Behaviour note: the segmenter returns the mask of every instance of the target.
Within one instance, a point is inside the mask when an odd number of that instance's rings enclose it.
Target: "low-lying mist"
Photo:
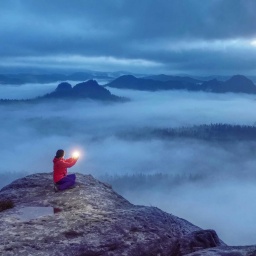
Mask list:
[[[216,123],[255,125],[256,120],[255,105],[256,96],[243,94],[229,94],[193,93],[178,91],[148,92],[140,92],[127,90],[109,89],[114,94],[130,98],[131,102],[119,103],[103,103],[90,100],[72,102],[59,100],[34,104],[30,103],[19,103],[0,105],[0,116],[1,120],[0,133],[1,149],[0,188],[13,180],[31,173],[52,171],[52,160],[57,149],[63,148],[68,158],[74,149],[79,149],[82,154],[78,164],[68,171],[73,172],[89,173],[112,184],[115,190],[122,194],[133,203],[151,205],[156,206],[187,220],[203,228],[210,228],[215,229],[223,241],[230,244],[256,244],[255,237],[256,230],[252,222],[256,208],[255,198],[256,190],[255,157],[256,141],[244,141],[214,142],[192,139],[171,139],[149,138],[142,140],[131,140],[117,135],[124,132],[131,132],[145,128],[164,128]],[[45,87],[54,89],[53,85],[19,86],[17,97],[22,98],[28,95],[27,90],[32,97],[44,94]],[[11,91],[6,90],[3,98],[10,98],[15,94]]]

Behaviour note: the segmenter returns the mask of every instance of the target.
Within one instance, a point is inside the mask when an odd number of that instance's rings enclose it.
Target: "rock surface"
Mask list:
[[[164,212],[157,208],[133,205],[112,190],[111,186],[95,179],[90,175],[77,174],[77,186],[72,189],[55,193],[53,189],[51,172],[31,175],[15,181],[0,191],[0,200],[7,199],[13,200],[15,204],[14,208],[0,212],[0,255],[78,255],[82,256],[111,255],[125,255],[130,256],[145,255],[164,255],[168,256],[191,255],[223,255],[221,254],[206,254],[210,251],[198,251],[207,248],[223,248],[216,251],[228,249],[213,230],[203,230],[185,220]],[[30,219],[21,218],[20,212],[25,209],[34,209],[31,207],[53,207],[55,213]],[[197,252],[194,254],[188,253]]]
[[[185,255],[188,256],[256,256],[256,246],[222,246],[218,247],[202,250],[192,253]]]

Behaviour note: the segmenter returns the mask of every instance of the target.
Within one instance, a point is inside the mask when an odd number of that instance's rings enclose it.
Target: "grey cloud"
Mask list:
[[[197,0],[178,1],[178,0],[167,2],[163,0],[157,1],[152,0],[142,1],[101,1],[100,3],[96,1],[76,1],[70,2],[56,1],[52,2],[40,1],[14,1],[10,1],[9,7],[4,6],[13,16],[14,22],[19,16],[26,20],[30,20],[33,26],[40,28],[40,26],[48,23],[61,28],[65,28],[66,24],[70,23],[82,29],[95,30],[100,32],[109,30],[117,33],[121,35],[125,32],[133,38],[145,38],[164,37],[177,38],[181,37],[218,38],[240,37],[248,35],[255,35],[254,12],[256,5],[255,1],[251,0],[247,1],[237,0],[211,0],[203,3]]]
[[[252,0],[245,1],[239,0],[211,0],[206,2],[195,0],[155,1],[151,0],[143,1],[116,1],[112,0],[106,1],[64,1],[56,0],[51,2],[47,1],[37,1],[3,0],[0,4],[0,24],[1,44],[0,54],[5,64],[7,57],[25,56],[56,56],[60,55],[103,56],[110,56],[115,58],[140,59],[159,62],[165,64],[165,70],[176,66],[180,70],[184,68],[193,70],[193,64],[205,70],[208,62],[209,66],[218,65],[215,55],[216,50],[219,55],[224,53],[219,49],[211,49],[195,51],[191,48],[184,52],[182,48],[178,54],[175,50],[165,51],[163,44],[170,43],[177,45],[177,52],[181,42],[188,45],[192,42],[203,41],[207,44],[217,40],[225,40],[242,39],[249,40],[256,36],[255,31],[254,13],[256,2]],[[232,69],[232,63],[237,63],[236,69],[240,69],[240,59],[244,54],[238,54],[227,48],[225,56],[231,60],[221,62],[221,66]],[[192,57],[200,61],[187,65],[187,61]],[[153,45],[152,49],[148,49],[147,45]],[[240,46],[246,51],[246,47]]]

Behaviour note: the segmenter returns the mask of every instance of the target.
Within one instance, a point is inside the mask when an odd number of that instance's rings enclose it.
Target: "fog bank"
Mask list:
[[[31,173],[52,171],[52,160],[57,149],[61,148],[65,149],[67,158],[76,149],[81,150],[81,157],[77,164],[69,172],[89,173],[97,177],[101,177],[106,174],[113,175],[135,175],[140,174],[151,175],[158,173],[183,176],[194,175],[202,178],[195,181],[189,180],[177,184],[174,189],[163,187],[138,186],[138,190],[121,190],[122,194],[134,203],[154,205],[189,221],[203,228],[210,228],[215,229],[223,240],[230,244],[256,244],[253,240],[256,230],[252,224],[256,207],[253,199],[256,192],[255,157],[256,141],[232,141],[228,143],[219,143],[186,139],[175,139],[171,140],[151,139],[134,141],[118,136],[121,132],[132,132],[137,129],[150,128],[164,128],[216,123],[239,124],[254,125],[256,121],[255,104],[255,96],[242,94],[231,94],[191,93],[183,91],[143,92],[124,90],[110,89],[113,94],[131,98],[130,102],[113,104],[97,102],[90,100],[72,102],[63,100],[33,104],[16,104],[0,105],[0,116],[1,120],[0,133],[1,148],[0,187],[21,176]],[[0,88],[0,94],[8,98],[12,96],[23,98],[28,95],[39,96],[45,91],[56,86],[50,85],[26,85],[8,90]],[[156,183],[161,182],[156,179]]]

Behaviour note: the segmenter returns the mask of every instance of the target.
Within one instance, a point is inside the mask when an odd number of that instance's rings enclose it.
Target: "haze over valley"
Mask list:
[[[240,140],[234,137],[226,141],[222,139],[174,136],[168,137],[160,135],[154,136],[149,132],[173,128],[178,131],[182,126],[192,130],[201,125],[222,124],[228,125],[227,130],[233,126],[244,127],[244,125],[254,127],[256,120],[254,95],[234,93],[219,94],[202,92],[168,91],[144,92],[134,90],[107,88],[112,94],[131,99],[127,102],[116,102],[112,103],[92,100],[63,100],[34,103],[18,102],[1,106],[1,116],[2,124],[0,128],[1,144],[1,187],[14,179],[35,172],[51,172],[53,157],[57,148],[64,148],[69,156],[74,149],[79,149],[82,153],[81,159],[71,172],[89,173],[111,184],[120,193],[134,203],[140,204],[153,205],[186,219],[204,228],[214,228],[225,242],[232,244],[252,244],[255,231],[252,224],[256,207],[253,202],[256,192],[254,185],[256,181],[255,168],[256,163],[255,156],[256,143],[255,138]],[[37,97],[56,88],[56,84],[29,84],[18,87],[0,87],[6,98],[13,98],[16,90],[20,98]],[[246,218],[241,218],[246,213]]]
[[[30,174],[45,173],[29,176],[27,185],[26,178],[15,183],[25,193],[35,184],[40,183],[40,188],[45,188],[38,177],[43,177],[45,182],[50,180],[53,167],[52,161],[58,149],[64,149],[68,159],[75,150],[80,152],[80,160],[68,171],[84,174],[90,174],[94,177],[77,174],[84,182],[80,192],[79,181],[74,189],[78,195],[83,190],[79,200],[72,201],[72,190],[57,194],[58,184],[47,184],[47,201],[50,207],[59,207],[67,203],[64,210],[58,215],[51,229],[44,228],[23,236],[32,226],[18,222],[12,227],[12,218],[7,210],[0,213],[6,219],[0,218],[2,235],[9,226],[8,235],[0,244],[0,253],[9,253],[15,247],[18,252],[31,236],[40,235],[38,252],[47,255],[48,241],[52,241],[48,234],[49,230],[59,231],[50,247],[68,248],[73,252],[86,252],[93,247],[95,255],[114,255],[122,247],[122,254],[128,255],[128,245],[132,240],[134,251],[144,249],[148,252],[156,243],[160,248],[153,248],[159,255],[175,255],[179,249],[182,255],[211,246],[205,255],[215,255],[219,249],[231,253],[237,250],[256,253],[256,228],[255,224],[256,198],[256,45],[255,19],[256,1],[252,0],[174,0],[170,1],[140,0],[116,0],[86,1],[0,0],[0,33],[1,37],[0,58],[0,153],[1,157],[0,174],[0,189],[15,180]],[[8,191],[13,192],[14,207],[9,211],[14,213],[28,203],[29,208],[35,206],[32,193],[19,204],[15,185],[0,191],[0,199],[8,199]],[[144,229],[134,227],[133,218],[138,212],[129,213],[135,207],[142,216],[144,210],[151,216],[147,236],[143,236]],[[115,234],[116,224],[111,211],[115,211],[115,217],[128,204],[130,208],[119,219],[122,225],[124,218],[127,223]],[[187,221],[176,222],[169,213],[169,227],[165,226],[165,214],[153,207],[139,207],[132,204],[157,207]],[[93,192],[96,188],[103,189],[97,193],[99,199],[108,198],[112,208],[108,211],[108,205],[101,206],[102,200],[98,200],[95,211]],[[68,224],[63,226],[68,230],[58,229],[59,220],[64,220],[67,213],[76,227],[72,231]],[[252,245],[252,248],[218,248],[223,242],[229,245]],[[84,229],[77,226],[72,214],[78,214]],[[102,244],[96,239],[90,239],[90,234],[102,234]],[[79,209],[79,202],[85,202],[88,198],[91,204]],[[106,183],[110,184],[114,190],[132,203],[127,202],[117,195]],[[107,210],[108,216],[99,215],[98,209]],[[34,242],[25,253],[37,250]],[[47,203],[39,196],[36,200],[39,205]],[[51,204],[53,195],[60,201]],[[105,220],[97,226],[93,220]],[[169,240],[174,245],[170,254]],[[153,226],[157,226],[159,232],[155,234]],[[69,201],[63,196],[70,192]],[[147,222],[147,217],[142,220],[139,225]],[[176,231],[177,223],[184,223]],[[188,222],[200,227],[194,229]],[[91,233],[93,228],[101,230]],[[131,217],[132,221],[127,221],[127,216]],[[119,234],[123,237],[120,243]]]

